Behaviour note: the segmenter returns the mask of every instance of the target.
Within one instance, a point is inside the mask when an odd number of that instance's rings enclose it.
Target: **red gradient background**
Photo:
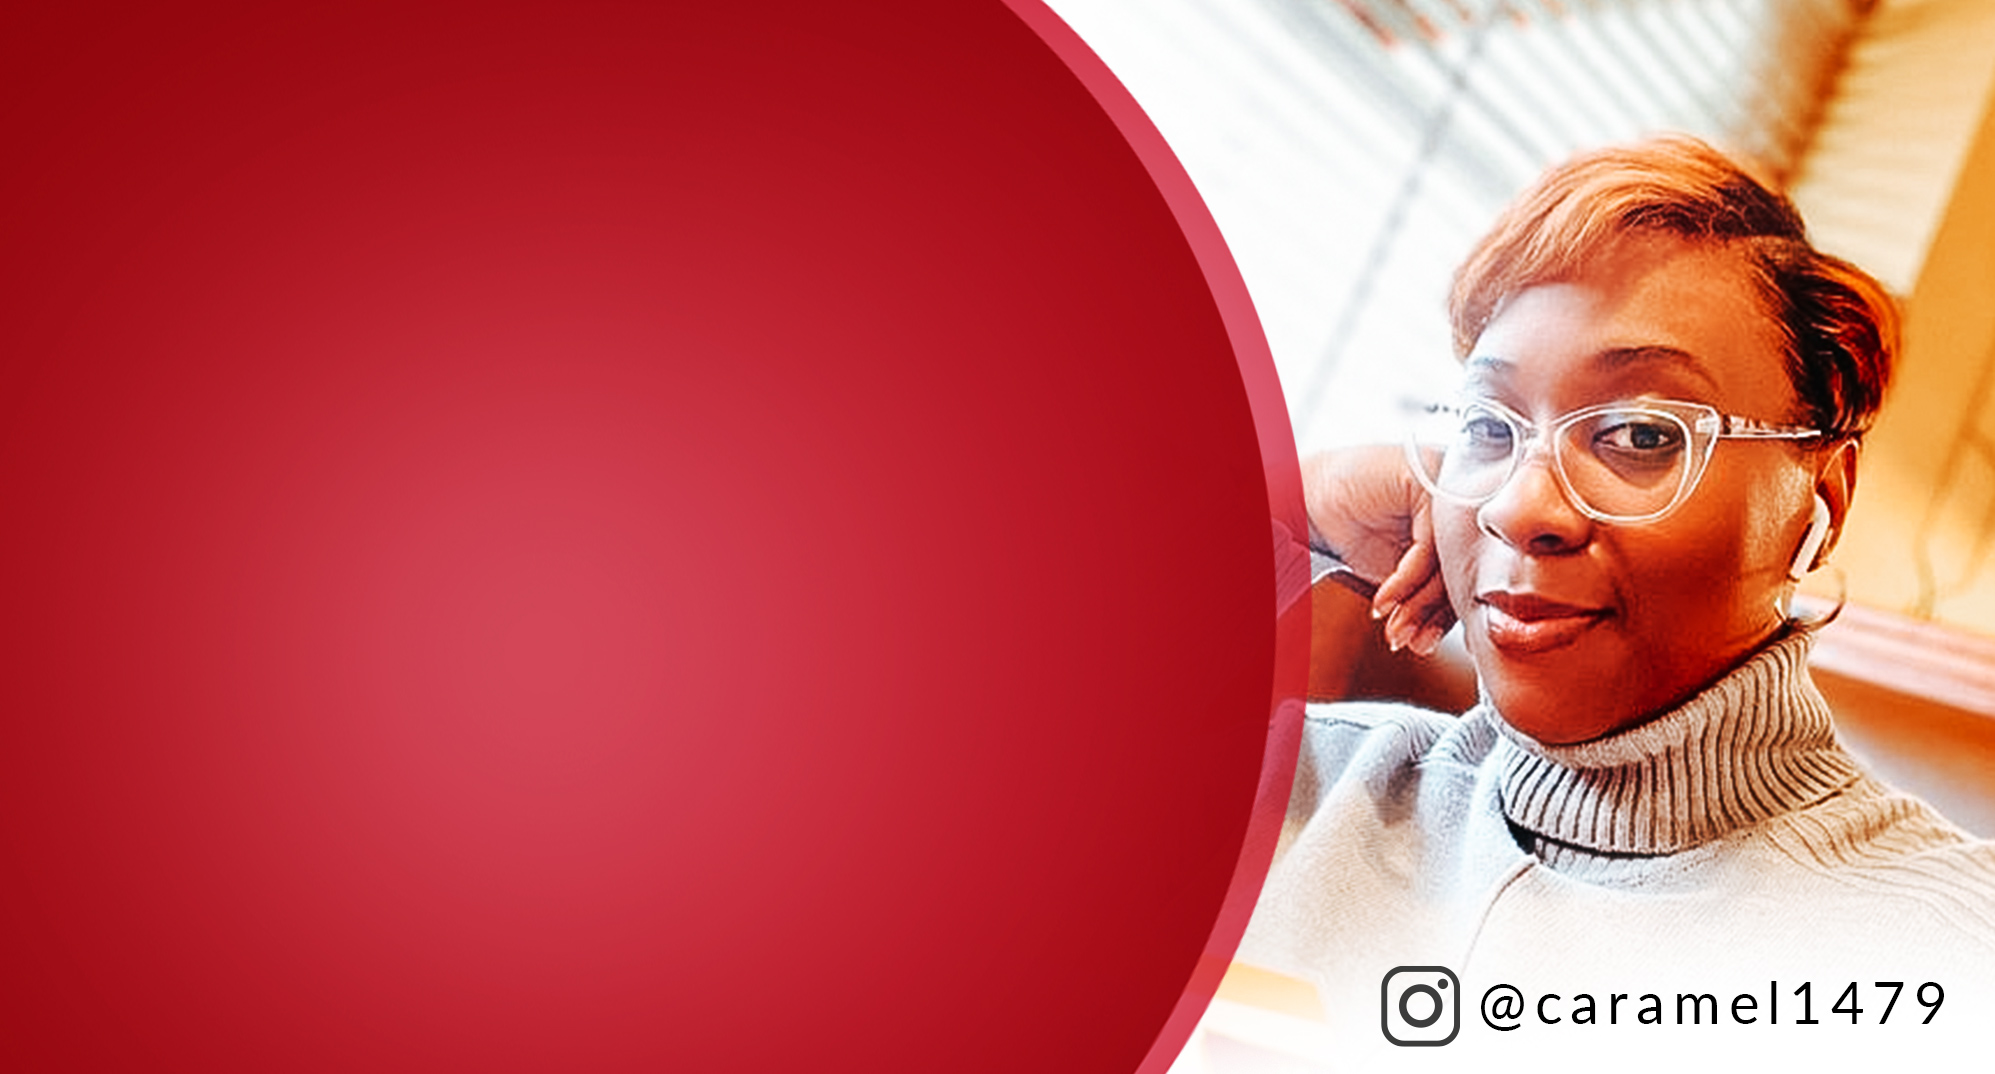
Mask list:
[[[1056,19],[1031,3],[896,3],[219,5],[12,5],[0,19],[0,870],[0,1070],[1162,1070],[1211,992],[1258,885],[1286,784],[1308,609],[1274,622],[1268,518],[1300,518],[1292,449],[1271,364],[1236,274],[1188,182],[1128,98]]]

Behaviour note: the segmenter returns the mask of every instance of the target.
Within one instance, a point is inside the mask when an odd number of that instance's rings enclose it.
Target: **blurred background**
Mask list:
[[[1822,601],[1849,601],[1817,645],[1814,670],[1851,745],[1882,778],[1922,795],[1971,832],[1995,836],[1995,113],[1995,3],[1970,0],[1047,0],[1123,81],[1179,155],[1229,242],[1268,334],[1301,451],[1396,438],[1404,407],[1447,391],[1454,371],[1443,307],[1450,272],[1508,199],[1540,171],[1579,150],[1666,130],[1689,131],[1757,164],[1799,204],[1817,244],[1875,273],[1903,302],[1906,343],[1892,397],[1867,443],[1858,496],[1834,564],[1810,581]],[[1177,1070],[1304,1071],[1321,1053],[1308,986],[1237,966]],[[1316,654],[1325,674],[1354,674],[1366,693],[1401,693],[1405,670],[1377,652]],[[1472,678],[1463,670],[1421,700],[1458,709],[1473,699]],[[1319,594],[1319,614],[1334,613],[1342,591]]]

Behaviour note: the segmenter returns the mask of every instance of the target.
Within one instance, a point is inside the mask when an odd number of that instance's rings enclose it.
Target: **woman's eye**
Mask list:
[[[1682,447],[1683,437],[1681,430],[1670,423],[1634,417],[1608,421],[1597,430],[1594,440],[1597,450],[1602,449],[1633,455],[1656,455],[1673,454]]]
[[[1464,416],[1460,436],[1463,444],[1479,451],[1508,451],[1512,440],[1512,431],[1507,423],[1485,414],[1470,413]]]

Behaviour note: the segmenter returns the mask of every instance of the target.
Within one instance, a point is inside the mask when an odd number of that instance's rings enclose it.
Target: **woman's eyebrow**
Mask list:
[[[1664,363],[1692,374],[1714,390],[1718,385],[1706,366],[1694,353],[1676,347],[1664,345],[1640,345],[1636,346],[1606,348],[1593,355],[1591,360],[1593,364],[1603,369],[1616,371],[1633,366],[1655,363]]]

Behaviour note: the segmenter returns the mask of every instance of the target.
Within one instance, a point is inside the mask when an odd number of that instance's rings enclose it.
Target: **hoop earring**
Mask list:
[[[1830,624],[1836,619],[1847,604],[1847,577],[1842,568],[1833,564],[1825,564],[1823,568],[1832,572],[1836,583],[1836,595],[1832,604],[1828,605],[1826,611],[1814,611],[1804,615],[1795,615],[1792,609],[1796,596],[1804,606],[1819,608],[1823,604],[1819,599],[1806,597],[1789,591],[1788,607],[1779,609],[1783,621],[1790,633],[1812,633]]]

